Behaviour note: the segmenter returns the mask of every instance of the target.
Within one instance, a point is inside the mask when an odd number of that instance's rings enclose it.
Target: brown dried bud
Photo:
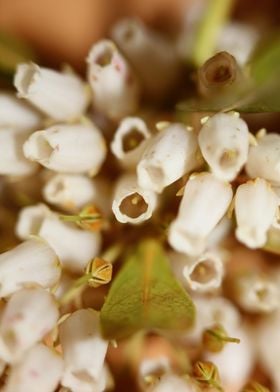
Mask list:
[[[198,69],[198,88],[200,93],[205,96],[213,94],[218,92],[226,87],[230,86],[238,80],[240,79],[241,72],[239,67],[234,57],[226,52],[220,52],[206,61],[202,67]]]

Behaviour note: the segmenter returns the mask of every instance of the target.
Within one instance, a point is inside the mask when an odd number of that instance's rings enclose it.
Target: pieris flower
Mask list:
[[[99,383],[99,379],[102,375],[102,371],[106,354],[108,343],[102,339],[99,330],[99,317],[97,312],[91,309],[80,309],[69,316],[59,327],[59,336],[65,363],[65,369],[61,384],[75,392],[81,391],[86,392],[104,390],[96,388]]]
[[[160,378],[159,382],[150,388],[149,387],[148,392],[168,392],[172,391],[181,392],[196,392],[197,390],[194,384],[193,384],[189,381],[183,378],[171,373],[169,373]]]
[[[30,131],[33,129],[38,128],[40,124],[42,119],[40,114],[35,110],[21,100],[15,96],[9,93],[0,93],[0,127],[3,128],[13,128],[13,129]]]
[[[273,390],[277,391],[280,390],[280,375],[279,371],[280,361],[280,331],[279,327],[280,323],[280,310],[265,318],[257,328],[254,335],[256,344],[259,361],[264,370],[268,373],[269,377],[272,379],[274,386]]]
[[[96,190],[93,181],[89,178],[83,175],[75,174],[56,174],[48,180],[42,190],[44,198],[47,202],[55,205],[62,208],[70,211],[79,209],[85,205],[93,201],[96,194]]]
[[[145,91],[148,96],[158,99],[165,95],[175,83],[178,76],[179,68],[179,63],[176,51],[172,42],[165,38],[161,35],[145,26],[140,20],[132,19],[123,19],[115,25],[112,31],[112,37],[133,66],[140,78]]]
[[[99,129],[93,123],[88,122],[84,124],[62,125],[56,125],[46,129],[34,132],[24,144],[23,149],[25,157],[31,160],[39,163],[49,169],[65,173],[87,173],[94,176],[99,170],[106,156],[106,147],[104,139]]]
[[[194,291],[203,293],[211,291],[217,289],[221,286],[224,273],[224,266],[222,258],[219,254],[212,251],[213,252],[207,252],[201,255],[200,257],[187,261],[183,269],[183,274],[190,289]]]
[[[130,169],[134,169],[138,162],[143,152],[145,147],[148,140],[151,136],[151,134],[145,123],[141,118],[137,117],[128,117],[123,119],[115,132],[114,137],[111,144],[111,148],[112,152],[115,156],[125,168]]]
[[[37,205],[23,208],[20,212],[16,226],[16,233],[19,238],[25,239],[32,235],[38,235],[45,239],[55,251],[58,255],[63,267],[71,271],[78,273],[82,273],[90,260],[97,255],[100,249],[101,241],[101,237],[99,233],[91,232],[79,229],[75,224],[63,222],[58,215],[49,210],[43,203]]]
[[[269,181],[275,185],[280,185],[280,153],[279,155],[280,147],[280,135],[273,133],[269,133],[260,138],[257,139],[257,145],[250,146],[248,158],[246,166],[246,171],[248,175],[252,178],[260,177],[265,179]]]
[[[236,22],[231,22],[224,25],[218,37],[217,48],[216,46],[217,51],[226,51],[235,57],[235,58],[240,65],[244,65],[249,59],[255,47],[259,37],[257,30],[251,26],[247,24]]]
[[[225,214],[229,206],[232,199],[232,190],[230,184],[216,178],[213,174],[207,173],[202,173],[190,178],[186,185],[183,197],[179,209],[178,216],[172,223],[169,230],[169,243],[175,250],[192,256],[196,256],[203,252],[206,246],[207,238],[218,223]]]
[[[217,177],[227,181],[233,181],[247,160],[249,145],[249,134],[247,124],[234,113],[227,113],[229,114],[219,113],[208,119],[201,129],[198,138],[199,145],[204,158],[209,165],[212,171]]]
[[[38,342],[53,328],[54,328],[59,317],[58,307],[52,294],[42,288],[25,288],[14,293],[10,298],[4,310],[1,318],[0,333],[0,357],[9,362],[15,362],[21,358],[27,349],[31,348],[34,344]]]
[[[235,298],[238,303],[244,310],[248,312],[267,313],[272,312],[280,307],[279,299],[280,301],[280,291],[276,282],[265,277],[260,276],[255,274],[249,274],[240,277],[236,284],[236,294]]]
[[[53,392],[58,386],[63,370],[63,362],[61,358],[54,350],[49,348],[44,345],[39,343],[29,350],[21,361],[12,366],[5,386],[2,392]]]
[[[61,121],[65,120],[68,121],[79,118],[83,113],[88,105],[89,95],[85,85],[81,79],[76,75],[72,73],[61,73],[47,68],[41,67],[33,63],[20,63],[17,68],[14,80],[14,84],[18,92],[18,97],[26,99],[35,106],[47,115],[56,120]]]
[[[125,116],[133,113],[137,109],[139,101],[139,87],[138,82],[134,74],[132,69],[121,53],[112,41],[108,40],[101,40],[91,48],[87,59],[88,67],[88,77],[93,93],[93,99],[94,107],[99,111],[103,113],[113,120],[118,120]]]
[[[38,166],[36,163],[31,162],[27,159],[25,157],[22,150],[24,143],[28,137],[30,133],[23,132],[15,129],[9,128],[0,128],[0,175],[21,176],[25,176],[29,175],[33,173],[37,170]]]
[[[156,192],[161,193],[165,187],[173,183],[185,174],[198,166],[197,153],[197,139],[195,133],[182,124],[175,123],[168,126],[158,133],[157,135],[150,139],[138,164],[137,169],[138,182],[142,188],[151,190]]]
[[[46,241],[40,238],[32,238],[15,247],[11,250],[1,254],[0,257],[0,297],[5,297],[24,287],[31,285],[39,285],[45,288],[50,288],[56,285],[61,275],[61,265],[55,252]]]
[[[142,189],[137,182],[137,177],[132,174],[130,175],[128,174],[123,176],[118,180],[113,198],[112,209],[115,216],[118,221],[122,223],[127,223],[138,224],[150,218],[157,205],[157,195],[151,190]]]
[[[251,248],[258,248],[263,246],[266,242],[268,229],[272,224],[275,218],[278,206],[278,200],[277,196],[273,191],[269,183],[262,179],[258,178],[258,179],[246,183],[239,186],[236,192],[235,199],[235,212],[237,224],[236,233],[237,239]]]

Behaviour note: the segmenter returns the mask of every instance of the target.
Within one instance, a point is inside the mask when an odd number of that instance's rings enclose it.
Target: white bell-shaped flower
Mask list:
[[[279,370],[280,362],[280,327],[279,329],[280,321],[280,311],[278,311],[265,318],[257,328],[258,329],[253,330],[254,341],[257,349],[258,358],[260,363],[262,367],[272,380],[274,386],[273,390],[276,391],[280,390],[280,374]]]
[[[93,124],[88,121],[82,124],[55,125],[49,128],[35,132],[30,136],[24,144],[23,149],[25,157],[32,161],[37,162],[49,169],[60,172],[67,173],[87,173],[94,176],[99,170],[106,156],[106,147],[104,139],[99,129]]]
[[[56,285],[60,279],[61,271],[61,266],[57,255],[51,246],[44,239],[35,237],[28,240],[8,251],[0,255],[0,297],[6,297],[26,286],[39,285],[45,288],[50,288]]]
[[[257,145],[250,145],[248,158],[246,166],[246,171],[248,175],[252,178],[258,177],[263,178],[277,186],[280,185],[280,153],[279,155],[280,147],[280,135],[275,133],[269,133],[257,139]]]
[[[48,180],[42,190],[44,198],[47,202],[55,205],[64,209],[72,211],[77,210],[89,203],[93,201],[96,194],[96,190],[93,181],[89,178],[83,175],[75,174],[56,174]]]
[[[29,131],[39,127],[42,120],[41,115],[35,110],[27,104],[15,96],[9,93],[0,93],[0,128],[11,128],[19,130],[24,130]]]
[[[269,183],[263,179],[257,178],[256,180],[248,182],[239,186],[236,192],[235,199],[235,212],[237,224],[236,233],[237,239],[252,249],[261,247],[265,244],[267,237],[267,233],[275,218],[278,207],[278,199]]]
[[[178,216],[172,223],[169,230],[169,243],[177,251],[193,256],[197,256],[205,250],[207,242],[207,238],[215,227],[225,214],[231,202],[233,195],[231,185],[217,178],[213,174],[207,173],[202,173],[190,178],[186,184],[183,197],[179,209]]]
[[[114,26],[111,34],[113,39],[117,44],[133,66],[140,78],[146,93],[149,97],[156,99],[162,98],[171,88],[178,77],[179,65],[178,56],[173,43],[158,33],[150,29],[139,20],[126,18],[120,21]]]
[[[86,109],[89,101],[89,94],[84,83],[78,76],[73,73],[63,73],[39,66],[33,63],[20,63],[17,68],[14,80],[14,84],[18,92],[18,97],[26,99],[35,106],[47,115],[56,120],[61,121],[68,121],[79,118]]]
[[[137,169],[138,182],[142,188],[151,190],[156,192],[161,193],[165,187],[171,184],[180,178],[186,173],[198,166],[198,162],[197,151],[198,147],[196,134],[182,124],[176,123],[168,126],[158,133],[157,135],[150,139],[138,164]]]
[[[62,375],[63,369],[63,361],[59,355],[52,349],[40,343],[31,348],[26,354],[22,360],[11,367],[3,392],[52,392],[56,390]]]
[[[140,187],[137,182],[137,177],[131,173],[131,175],[127,174],[120,178],[116,186],[115,193],[113,198],[112,209],[114,214],[116,218],[119,222],[124,223],[138,224],[144,221],[150,219],[157,205],[157,195],[153,191],[144,189]]]
[[[62,221],[59,216],[51,211],[42,203],[37,205],[23,208],[20,213],[16,226],[16,233],[19,238],[25,239],[32,235],[38,235],[45,239],[56,252],[64,268],[73,272],[82,273],[90,260],[98,254],[101,244],[101,235],[97,232],[91,232],[79,229],[75,224]]]
[[[54,328],[59,317],[59,313],[58,306],[53,295],[43,288],[26,288],[13,293],[3,311],[0,328],[0,357],[8,362],[14,362],[20,359],[28,349],[38,342],[49,332]]]
[[[102,339],[99,330],[99,317],[97,312],[91,309],[80,309],[69,316],[59,327],[59,336],[65,363],[65,371],[61,382],[63,386],[67,387],[76,392],[81,391],[86,392],[104,390],[97,388],[102,377],[102,373],[108,342]]]
[[[216,252],[210,251],[212,252],[206,252],[199,257],[194,259],[188,260],[185,265],[183,269],[183,274],[186,280],[187,284],[190,289],[194,291],[203,293],[212,291],[217,289],[221,286],[224,274],[224,264],[222,259],[220,255]]]
[[[114,137],[111,144],[111,148],[112,152],[115,156],[126,169],[134,169],[138,162],[145,148],[146,144],[148,140],[151,136],[151,134],[145,123],[141,118],[137,117],[127,117],[122,120],[115,132]]]
[[[34,162],[30,162],[23,154],[23,145],[29,136],[30,133],[25,132],[11,128],[0,128],[0,175],[21,176],[25,176],[29,175],[33,173],[38,169],[38,165]]]
[[[92,90],[94,107],[99,111],[103,113],[110,118],[114,120],[118,120],[125,116],[133,113],[137,109],[139,101],[139,87],[138,82],[131,67],[113,42],[109,40],[101,40],[92,46],[87,58],[88,68],[88,77]]]
[[[247,160],[249,145],[249,134],[247,124],[234,113],[219,113],[208,119],[201,129],[198,138],[199,145],[204,158],[209,165],[212,171],[217,177],[227,181],[233,181]]]

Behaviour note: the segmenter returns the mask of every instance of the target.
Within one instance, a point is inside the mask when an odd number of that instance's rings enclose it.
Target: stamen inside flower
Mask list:
[[[125,26],[125,27],[122,32],[122,37],[124,41],[129,41],[133,38],[135,34],[135,30],[133,25],[132,24],[130,25]]]
[[[104,47],[103,52],[96,58],[94,62],[101,67],[104,67],[112,63],[113,52],[111,48],[109,47]]]
[[[230,169],[230,168],[235,166],[236,165],[236,161],[238,156],[238,152],[235,150],[227,150],[223,152],[219,160],[220,165],[224,168],[226,169]]]
[[[148,204],[146,203],[144,199],[139,193],[136,192],[132,194],[123,199],[121,203],[119,208],[121,213],[131,218],[137,218],[146,212],[148,208]]]
[[[53,153],[54,149],[49,143],[45,136],[41,134],[36,135],[34,134],[33,138],[33,142],[29,144],[30,155],[31,155],[33,159],[44,160],[46,160],[50,158],[52,153]]]
[[[190,279],[197,282],[202,284],[207,283],[216,278],[216,270],[214,265],[212,261],[210,260],[203,260],[197,264],[190,275]]]
[[[144,135],[136,128],[133,128],[124,136],[123,141],[123,151],[126,153],[131,151],[138,147],[145,139]]]

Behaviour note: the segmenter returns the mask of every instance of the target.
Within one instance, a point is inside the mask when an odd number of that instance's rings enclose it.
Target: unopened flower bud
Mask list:
[[[101,285],[107,284],[111,281],[112,275],[112,263],[107,262],[104,260],[100,258],[96,257],[90,262],[88,264],[86,268],[85,274],[87,274],[90,276],[87,283],[92,287],[98,287]]]
[[[128,169],[134,169],[138,162],[145,148],[147,141],[152,136],[145,123],[141,118],[135,117],[128,117],[123,119],[119,126],[115,132],[113,140],[111,144],[111,149],[113,153],[123,166]]]
[[[55,252],[45,240],[38,238],[32,238],[15,247],[15,248],[0,255],[0,297],[5,297],[26,286],[31,285],[39,285],[45,288],[50,288],[56,285],[61,275],[61,265]]]
[[[204,330],[202,337],[203,345],[205,349],[211,352],[218,352],[222,351],[222,350],[227,343],[240,343],[240,339],[236,338],[229,337],[226,332],[226,331],[222,325],[218,324],[217,324],[209,328]]]
[[[207,120],[201,129],[198,138],[199,144],[203,157],[209,165],[212,171],[217,177],[227,181],[233,181],[247,160],[249,145],[249,134],[247,124],[233,113],[218,113]]]
[[[165,187],[171,184],[198,166],[197,153],[198,146],[196,134],[182,124],[176,123],[168,126],[158,133],[157,135],[150,139],[138,164],[137,171],[138,183],[142,188],[151,190],[156,192],[161,193]]]
[[[9,362],[14,362],[21,358],[25,351],[41,340],[56,324],[59,317],[58,307],[52,294],[41,288],[27,288],[18,291],[12,295],[4,309],[1,319],[0,334],[0,357]]]
[[[138,185],[136,176],[132,174],[127,174],[129,175],[125,175],[118,180],[115,191],[112,205],[112,209],[114,214],[116,218],[119,222],[124,223],[138,224],[144,221],[150,219],[157,205],[157,195],[151,190],[143,189]]]
[[[272,224],[275,218],[278,206],[278,200],[277,196],[273,191],[269,183],[263,179],[257,178],[256,180],[248,182],[239,186],[236,192],[234,205],[237,224],[236,233],[237,239],[251,248],[257,248],[261,247],[266,243],[268,230]]]
[[[169,244],[176,250],[188,254],[192,256],[196,256],[203,252],[206,246],[206,242],[207,238],[214,228],[225,214],[229,206],[232,199],[232,190],[230,184],[218,179],[213,175],[209,173],[201,173],[189,179],[186,185],[183,197],[179,209],[178,215],[171,225],[169,232]]]
[[[24,144],[23,149],[25,157],[32,161],[37,162],[49,169],[60,172],[67,173],[87,173],[94,176],[99,170],[106,156],[106,146],[102,135],[99,129],[89,121],[86,124],[80,124],[56,125],[46,129],[38,131],[32,134]]]
[[[220,384],[220,380],[219,373],[217,368],[214,364],[210,362],[205,362],[199,361],[194,364],[193,371],[193,375],[194,377],[201,385],[213,387],[220,391],[224,391],[223,390]]]
[[[61,378],[63,370],[63,362],[60,356],[53,350],[41,344],[37,344],[29,350],[21,361],[12,366],[5,386],[2,392],[53,392],[57,387]]]
[[[18,97],[26,99],[47,115],[56,120],[62,121],[64,120],[68,121],[79,118],[85,110],[88,104],[89,95],[85,85],[79,77],[71,73],[61,73],[47,68],[41,67],[33,63],[23,63],[18,65],[14,80],[14,84],[18,92]]]
[[[121,53],[112,41],[108,40],[102,40],[93,45],[90,51],[87,59],[88,67],[88,74],[89,82],[92,88],[93,94],[93,102],[96,109],[106,115],[111,119],[118,120],[127,115],[131,114],[137,109],[139,100],[139,87],[138,82],[134,74],[132,69]]]

